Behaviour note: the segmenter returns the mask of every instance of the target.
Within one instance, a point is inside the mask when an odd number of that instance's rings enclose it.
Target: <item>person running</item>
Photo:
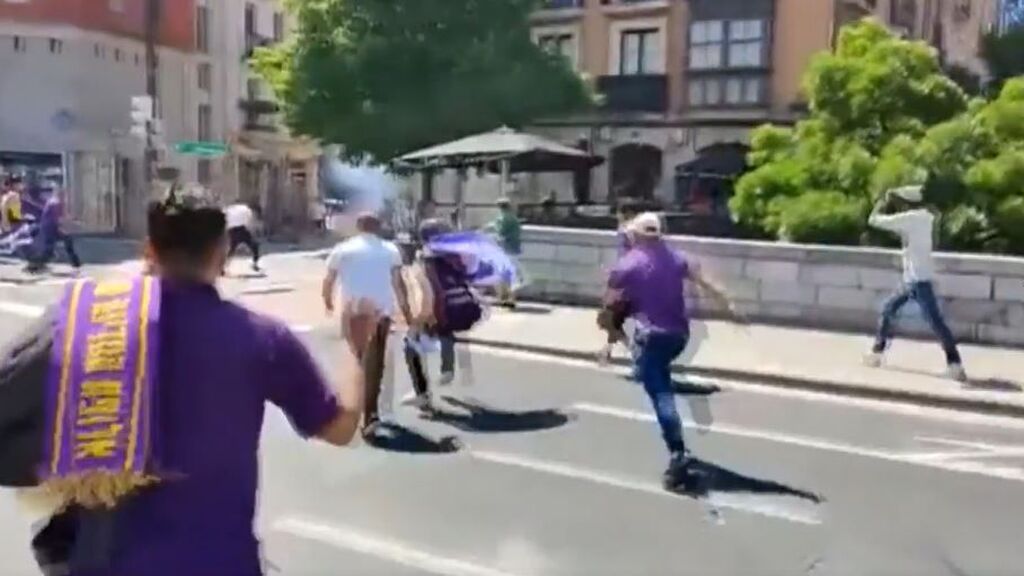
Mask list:
[[[72,268],[77,272],[81,267],[81,261],[76,251],[73,238],[62,228],[63,214],[62,192],[58,189],[53,191],[50,196],[43,204],[39,219],[39,228],[35,253],[30,256],[26,271],[30,273],[38,273],[44,271],[55,255],[57,242],[60,242],[71,263]]]
[[[483,309],[469,285],[469,280],[463,262],[458,255],[433,254],[428,245],[432,238],[451,231],[451,227],[441,220],[426,220],[420,226],[419,235],[422,248],[413,269],[413,273],[421,299],[421,330],[409,333],[404,342],[404,355],[413,385],[414,391],[403,403],[414,406],[426,413],[432,412],[432,399],[420,344],[423,338],[435,338],[439,344],[441,360],[440,386],[449,386],[455,379],[455,354],[456,334],[470,329],[483,317]]]
[[[366,373],[366,395],[364,411],[363,436],[369,438],[375,436],[380,424],[379,405],[387,351],[387,344],[396,297],[404,320],[409,329],[414,330],[417,323],[411,314],[407,289],[402,277],[402,261],[399,249],[392,243],[381,239],[382,226],[380,219],[373,213],[363,213],[356,219],[357,235],[337,245],[328,257],[327,272],[323,282],[322,295],[326,311],[333,314],[335,288],[340,287],[341,297],[342,337],[352,345]]]
[[[501,198],[497,203],[499,210],[499,216],[486,227],[497,236],[500,246],[510,256],[518,256],[521,252],[521,224],[509,199]],[[497,289],[498,305],[512,310],[516,307],[515,294],[510,281],[504,280],[498,284]]]
[[[242,203],[237,203],[227,207],[224,211],[227,219],[227,230],[229,241],[229,258],[233,256],[239,246],[245,245],[252,255],[252,270],[260,271],[259,261],[260,257],[260,247],[255,237],[255,231],[259,214],[259,208]]]
[[[900,310],[911,300],[917,303],[944,350],[947,363],[947,376],[961,382],[967,382],[967,375],[962,363],[956,340],[944,319],[936,297],[933,282],[934,274],[933,249],[935,225],[935,216],[924,206],[922,186],[908,186],[890,190],[876,205],[869,219],[870,226],[900,235],[903,246],[903,283],[899,290],[887,301],[881,314],[875,342],[872,350],[865,358],[866,364],[873,367],[881,366],[889,343],[893,335],[894,322]]]
[[[65,573],[81,576],[107,576],[113,574],[145,574],[149,576],[260,576],[263,572],[259,541],[253,532],[258,490],[260,437],[267,402],[281,408],[299,435],[339,446],[349,444],[358,429],[363,395],[362,373],[350,348],[342,347],[342,376],[332,391],[303,343],[282,324],[221,297],[215,285],[227,257],[226,218],[221,209],[199,196],[171,197],[148,206],[146,258],[157,279],[158,327],[150,342],[157,354],[154,361],[158,418],[144,402],[139,414],[152,424],[143,451],[156,455],[153,468],[167,475],[121,499],[114,508],[95,511],[69,509],[56,516],[47,528],[75,535]],[[103,314],[117,312],[108,306]]]
[[[671,459],[662,479],[666,488],[671,489],[686,481],[690,460],[684,441],[671,378],[671,364],[686,348],[690,333],[689,320],[684,293],[684,283],[689,281],[737,318],[725,294],[701,275],[684,254],[671,248],[663,239],[661,219],[656,213],[644,213],[634,218],[631,228],[635,246],[617,262],[609,277],[610,298],[624,299],[629,305],[630,316],[637,322],[635,341],[638,352],[635,361],[638,375],[650,399]]]

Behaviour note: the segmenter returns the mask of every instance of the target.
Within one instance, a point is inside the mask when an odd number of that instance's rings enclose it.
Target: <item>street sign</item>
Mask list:
[[[207,158],[223,156],[228,152],[228,145],[216,142],[192,141],[183,141],[175,144],[174,149],[177,153],[185,155],[196,156]]]

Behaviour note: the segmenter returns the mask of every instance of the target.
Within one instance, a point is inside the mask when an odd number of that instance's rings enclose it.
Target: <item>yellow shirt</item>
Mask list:
[[[9,192],[4,195],[1,203],[3,212],[5,214],[7,221],[22,220],[21,206],[21,200],[20,195],[16,192]]]

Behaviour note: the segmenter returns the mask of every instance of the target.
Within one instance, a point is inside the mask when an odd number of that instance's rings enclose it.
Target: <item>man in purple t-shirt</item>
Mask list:
[[[690,281],[720,304],[723,309],[733,310],[723,292],[703,278],[697,269],[689,263],[684,255],[668,246],[662,238],[661,218],[655,213],[644,213],[634,219],[630,226],[635,246],[614,266],[609,279],[610,297],[623,300],[637,323],[635,342],[639,352],[636,357],[636,372],[650,398],[670,456],[670,462],[664,476],[665,488],[674,488],[684,480],[689,462],[672,385],[671,364],[686,348],[690,332],[683,283]]]
[[[148,215],[149,236],[147,250],[152,270],[161,278],[158,427],[152,437],[163,480],[123,501],[110,513],[83,514],[69,572],[77,576],[141,575],[150,576],[258,576],[263,573],[253,524],[257,501],[259,446],[266,403],[274,404],[285,413],[300,436],[320,439],[335,445],[346,445],[356,433],[363,406],[363,377],[350,347],[342,346],[344,376],[336,392],[330,389],[304,345],[283,325],[221,298],[214,284],[223,269],[228,250],[225,215],[216,206],[201,199],[173,197],[151,206]]]

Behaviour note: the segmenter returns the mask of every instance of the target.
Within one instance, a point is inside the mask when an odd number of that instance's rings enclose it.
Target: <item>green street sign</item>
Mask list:
[[[224,144],[216,142],[194,141],[183,141],[175,144],[174,148],[177,153],[185,155],[196,156],[207,158],[223,156],[228,152],[228,146]]]

